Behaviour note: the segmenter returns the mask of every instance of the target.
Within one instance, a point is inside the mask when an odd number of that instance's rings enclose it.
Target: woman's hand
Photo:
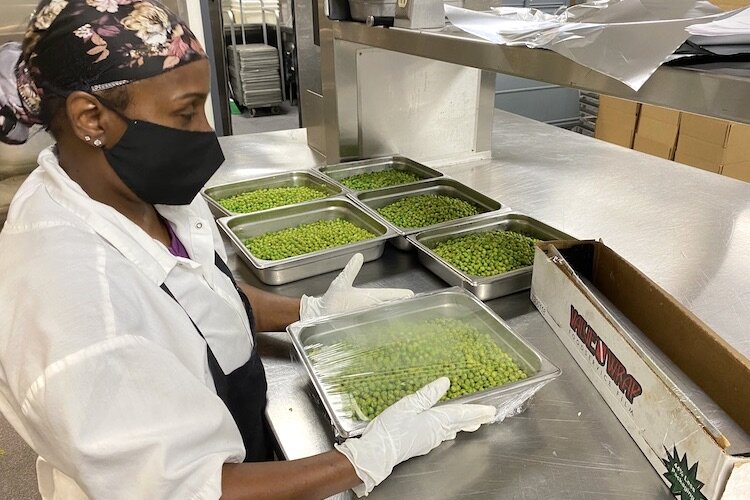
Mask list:
[[[363,264],[363,254],[355,254],[345,268],[331,284],[325,294],[320,297],[303,296],[300,302],[300,319],[304,321],[327,315],[341,313],[374,306],[387,301],[412,297],[414,293],[407,289],[385,288],[353,288],[353,283]]]
[[[425,455],[444,441],[454,439],[459,431],[473,432],[483,424],[493,421],[498,411],[492,406],[473,404],[449,404],[433,407],[447,391],[450,385],[449,378],[442,377],[424,387],[414,394],[405,397],[388,408],[371,422],[359,439],[350,439],[335,448],[349,459],[363,484],[352,488],[359,497],[366,495],[389,475],[395,465],[412,457]]]

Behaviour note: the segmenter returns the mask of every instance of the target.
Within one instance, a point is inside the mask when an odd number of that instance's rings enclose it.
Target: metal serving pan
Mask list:
[[[392,156],[380,158],[323,166],[318,169],[323,174],[333,179],[342,185],[343,189],[350,192],[362,192],[344,186],[341,182],[345,178],[365,173],[374,172],[378,172],[391,169],[397,170],[401,170],[413,173],[419,176],[421,180],[442,177],[442,173],[405,157],[399,156]]]
[[[420,262],[449,284],[467,289],[484,301],[507,295],[531,288],[532,266],[529,266],[491,277],[482,277],[467,274],[450,264],[434,253],[432,249],[439,243],[446,240],[475,233],[498,230],[518,232],[537,239],[546,241],[562,239],[574,239],[565,233],[521,213],[509,212],[510,213],[494,214],[467,222],[452,224],[408,236],[410,241],[417,249]]]
[[[506,323],[476,297],[466,290],[454,287],[435,292],[418,295],[412,298],[388,303],[366,310],[351,313],[320,318],[310,322],[295,323],[287,328],[298,357],[303,365],[339,437],[346,438],[361,434],[367,423],[356,419],[344,410],[340,395],[330,392],[320,379],[305,350],[307,346],[318,344],[332,344],[345,340],[372,346],[379,332],[389,325],[439,318],[459,319],[483,331],[490,333],[499,346],[515,360],[529,375],[526,379],[451,400],[455,402],[490,404],[498,407],[500,416],[506,416],[524,410],[526,401],[545,384],[560,375],[560,370],[550,362],[538,351],[514,333]]]
[[[396,247],[402,250],[408,250],[413,246],[407,239],[408,235],[413,234],[459,221],[470,220],[479,216],[477,215],[445,222],[420,228],[401,228],[394,225],[378,214],[377,210],[400,199],[413,196],[432,194],[451,196],[472,203],[478,207],[481,213],[487,213],[497,211],[505,208],[500,202],[480,193],[457,181],[449,178],[437,178],[406,185],[367,191],[352,195],[357,201],[368,208],[374,214],[395,230],[400,236],[391,241]]]
[[[313,170],[300,170],[287,172],[235,182],[206,187],[201,192],[208,204],[213,214],[217,217],[223,217],[237,214],[226,209],[217,202],[221,199],[246,192],[267,188],[292,187],[306,186],[324,192],[328,197],[342,195],[343,188],[320,175]]]
[[[279,285],[344,268],[352,256],[357,253],[362,253],[366,262],[377,259],[382,255],[386,241],[397,234],[381,222],[344,197],[338,197],[218,219],[218,225],[226,233],[239,254],[261,282],[271,285]],[[270,261],[257,258],[250,253],[242,242],[245,239],[307,223],[342,218],[376,235],[373,239],[280,260]]]

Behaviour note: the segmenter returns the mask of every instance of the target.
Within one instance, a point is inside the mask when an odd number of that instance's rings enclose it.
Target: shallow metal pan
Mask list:
[[[475,233],[498,230],[518,232],[537,239],[546,241],[562,239],[566,240],[574,238],[537,220],[521,213],[509,212],[510,213],[494,214],[467,222],[452,224],[434,229],[420,232],[409,236],[409,240],[417,249],[420,262],[449,284],[465,288],[484,301],[507,295],[530,288],[533,265],[490,277],[481,277],[467,274],[447,262],[433,252],[433,248],[439,243],[446,240]]]
[[[362,192],[347,187],[340,182],[344,179],[356,175],[372,172],[378,172],[391,169],[400,170],[416,174],[422,180],[443,177],[442,173],[438,171],[402,156],[391,156],[382,158],[363,160],[319,167],[319,171],[323,174],[338,182],[346,190],[352,192]],[[414,184],[410,183],[402,185]]]
[[[231,212],[219,204],[219,200],[224,198],[242,193],[261,189],[285,187],[296,187],[305,186],[316,189],[325,193],[327,197],[336,196],[343,194],[343,188],[337,184],[325,178],[313,170],[300,170],[287,172],[235,182],[206,187],[201,192],[208,204],[213,214],[217,217],[233,216],[239,213]]]
[[[505,208],[501,203],[455,180],[448,178],[438,178],[422,181],[417,183],[363,192],[351,195],[355,199],[397,232],[400,236],[392,240],[393,245],[402,250],[408,250],[412,248],[412,244],[407,239],[408,235],[460,221],[470,220],[483,214],[498,211]],[[378,214],[377,210],[402,198],[427,194],[445,195],[458,198],[476,205],[479,209],[480,214],[419,228],[401,228],[394,225]]]
[[[492,335],[497,344],[517,362],[530,376],[525,379],[455,399],[450,402],[493,404],[504,415],[523,407],[526,401],[545,384],[560,375],[560,370],[546,359],[542,354],[512,331],[506,323],[476,297],[464,289],[452,288],[419,295],[412,298],[388,303],[367,310],[341,315],[319,318],[312,322],[296,323],[287,328],[290,335],[297,355],[304,367],[339,437],[346,438],[361,434],[367,423],[353,418],[343,412],[336,395],[329,392],[318,376],[305,350],[306,346],[317,344],[332,344],[345,340],[352,342],[366,342],[371,345],[378,332],[395,323],[441,318],[460,319]]]
[[[386,241],[397,234],[344,196],[322,200],[218,219],[218,225],[227,235],[241,257],[248,265],[261,282],[271,285],[279,285],[344,268],[355,253],[363,253],[365,262],[375,260],[382,255]],[[267,233],[322,220],[331,220],[341,218],[375,234],[374,238],[356,243],[274,261],[260,259],[251,254],[245,246],[243,240]]]

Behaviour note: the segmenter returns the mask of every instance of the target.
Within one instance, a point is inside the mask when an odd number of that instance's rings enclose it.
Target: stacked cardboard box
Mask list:
[[[747,181],[750,181],[750,126],[683,112],[675,161],[713,172]]]
[[[712,118],[605,96],[601,96],[595,136],[600,139],[666,159],[671,159],[681,163],[730,177],[750,182],[750,125]]]
[[[599,107],[596,125],[595,137],[628,148],[632,148],[639,112],[641,105],[636,102],[602,95],[599,99]]]
[[[633,149],[666,159],[674,159],[675,150],[680,126],[680,112],[667,108],[643,104],[641,108],[634,140]]]

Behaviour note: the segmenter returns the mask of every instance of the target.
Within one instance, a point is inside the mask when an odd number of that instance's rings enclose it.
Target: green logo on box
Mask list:
[[[667,459],[662,459],[667,471],[663,475],[669,483],[671,493],[682,500],[707,500],[701,491],[704,484],[697,479],[698,461],[688,468],[687,454],[684,454],[681,459],[674,445],[672,455],[666,447],[664,448],[667,455]]]

